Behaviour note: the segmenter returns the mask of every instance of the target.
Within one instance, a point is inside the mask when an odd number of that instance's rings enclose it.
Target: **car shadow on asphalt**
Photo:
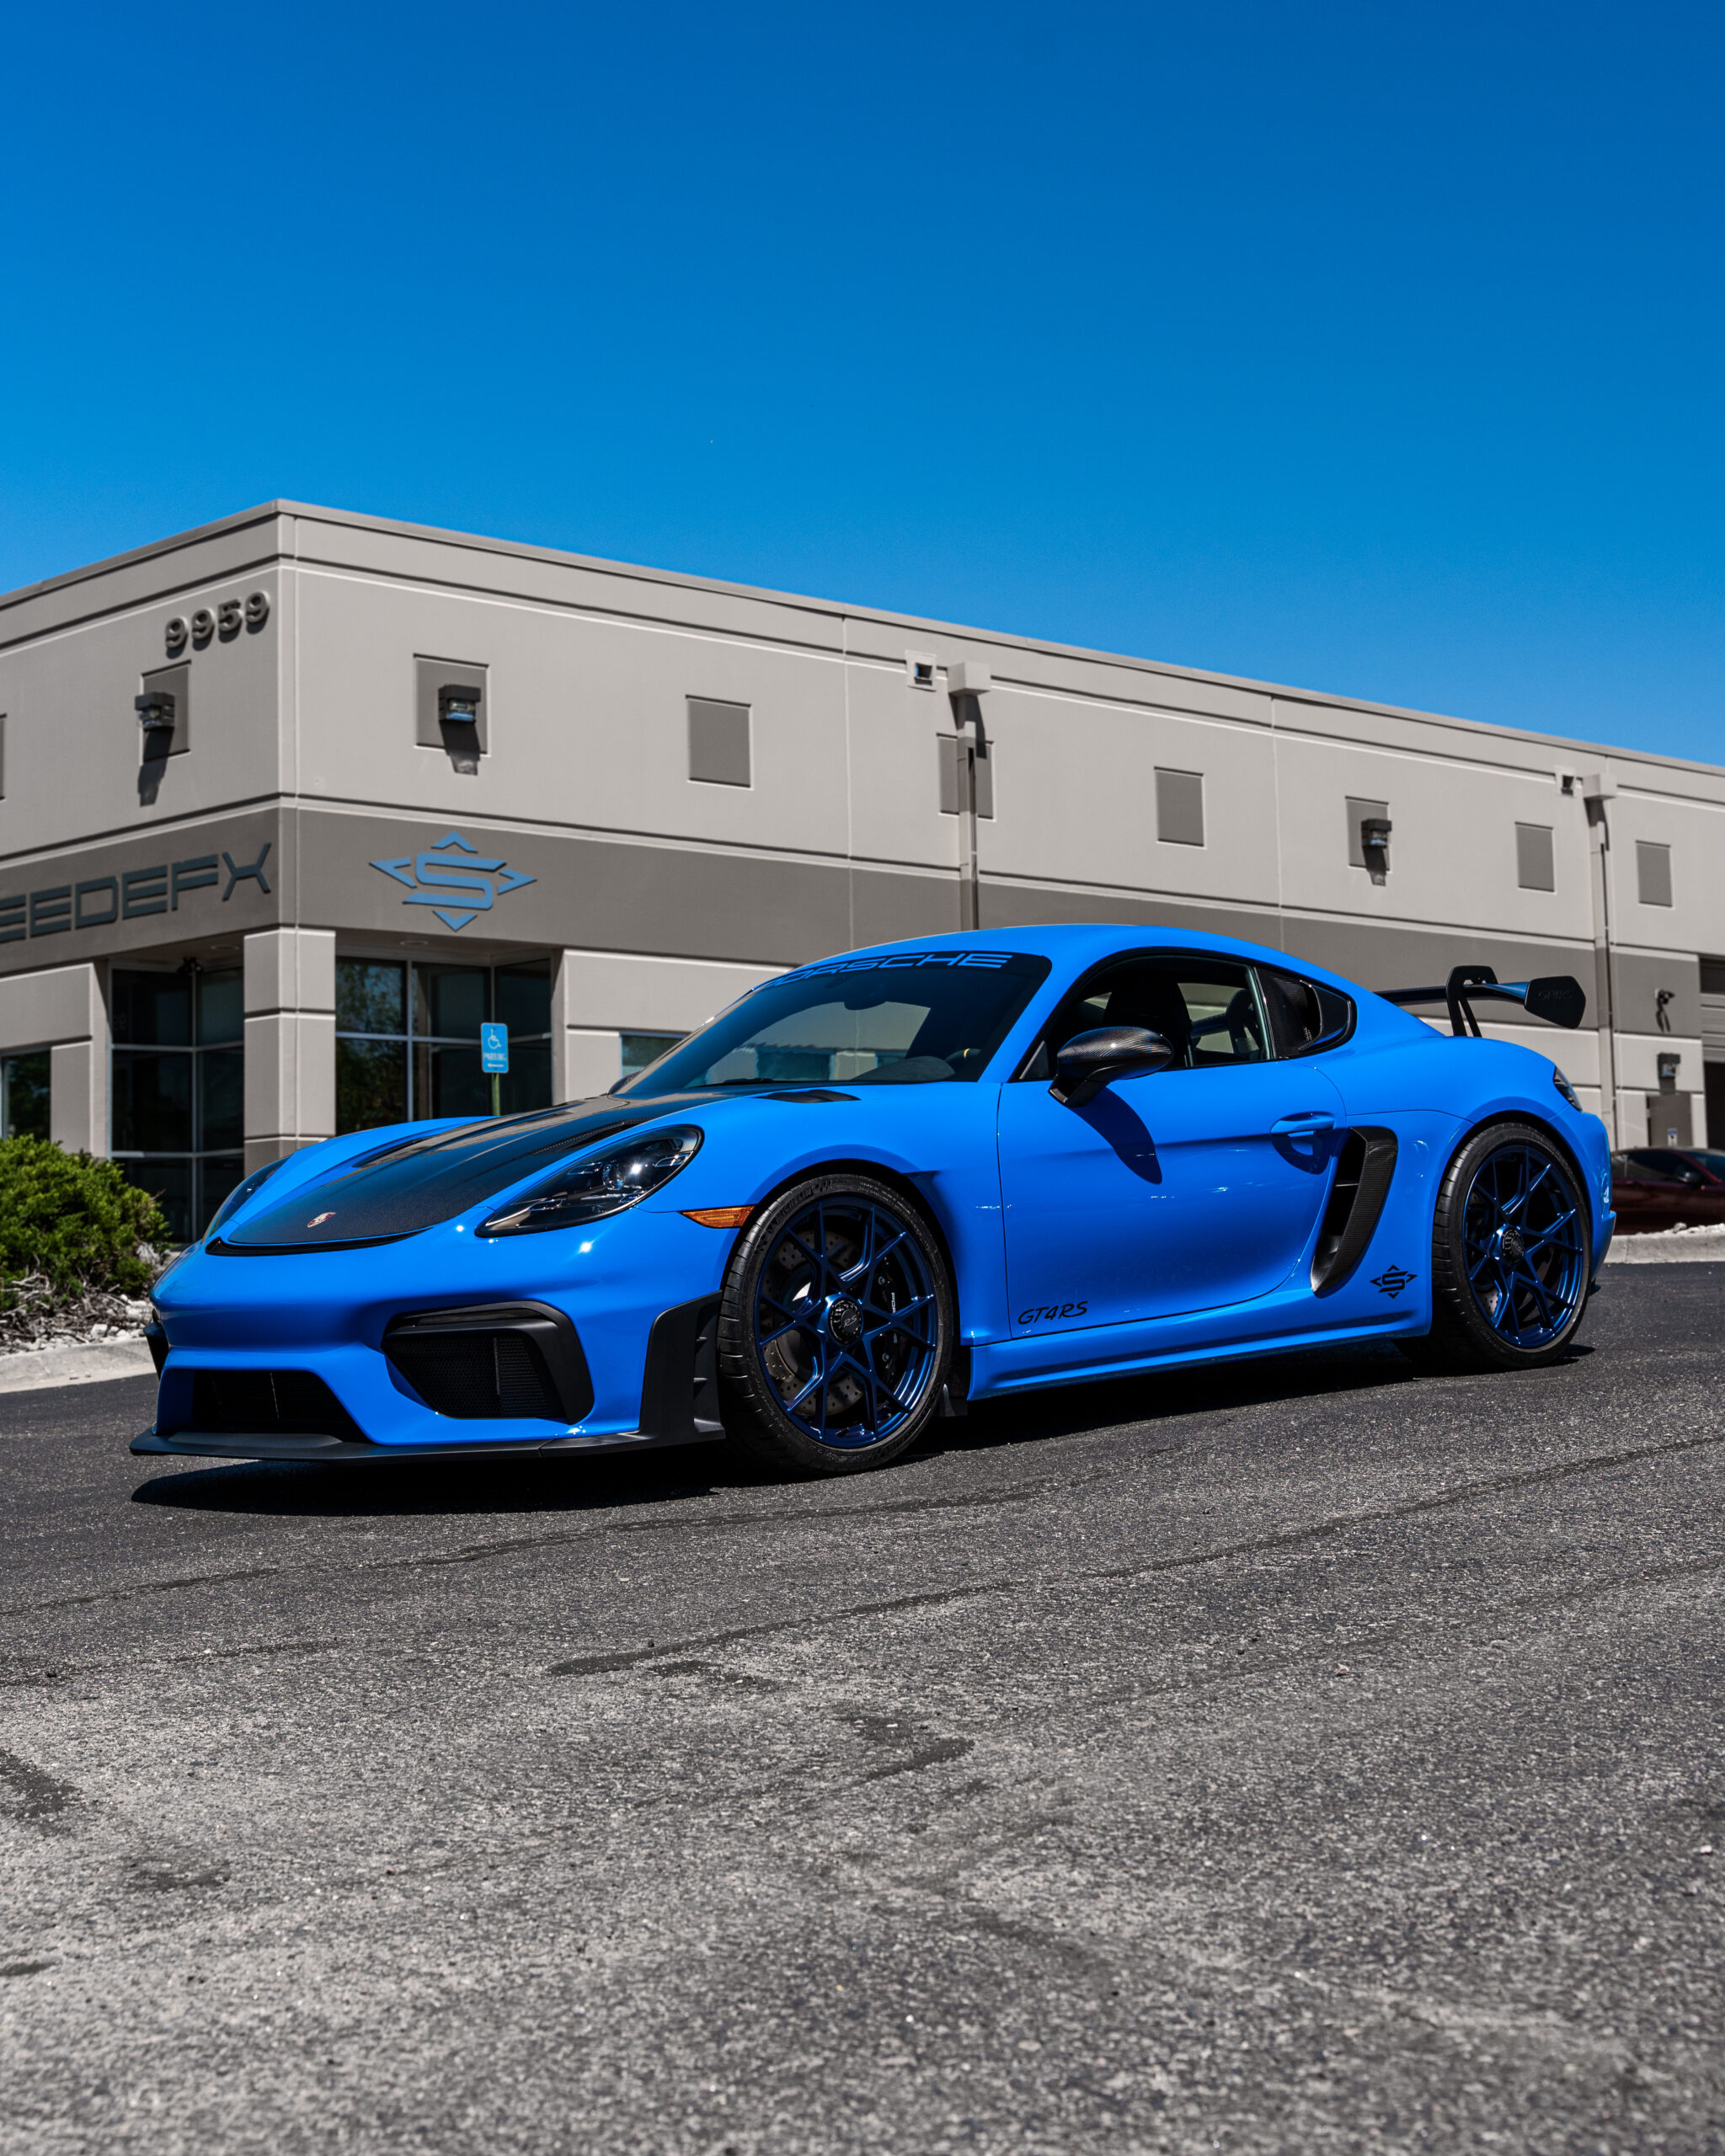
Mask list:
[[[752,1464],[729,1444],[709,1444],[628,1454],[510,1455],[494,1462],[414,1459],[322,1464],[234,1462],[155,1474],[131,1493],[135,1503],[199,1512],[291,1518],[582,1513],[639,1506],[664,1507],[718,1495],[806,1484],[831,1487],[826,1478],[787,1476]],[[1188,1425],[1195,1435],[1210,1417],[1249,1408],[1414,1385],[1499,1385],[1503,1378],[1424,1377],[1390,1342],[1186,1368],[1142,1376],[1050,1389],[979,1405],[965,1415],[938,1420],[895,1465],[910,1465],[1095,1435],[1130,1445],[1149,1429],[1164,1435]],[[1593,1352],[1578,1342],[1557,1369]]]

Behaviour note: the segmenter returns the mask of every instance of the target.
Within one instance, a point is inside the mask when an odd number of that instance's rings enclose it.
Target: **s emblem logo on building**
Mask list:
[[[487,857],[453,830],[430,847],[413,856],[373,861],[369,864],[407,888],[409,894],[403,904],[428,906],[451,931],[459,931],[507,893],[535,882],[534,877],[507,868],[501,857]]]

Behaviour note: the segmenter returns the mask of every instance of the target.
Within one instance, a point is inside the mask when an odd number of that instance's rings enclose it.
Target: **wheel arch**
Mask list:
[[[761,1195],[756,1210],[772,1203],[795,1185],[811,1177],[852,1173],[865,1175],[891,1187],[917,1212],[937,1241],[946,1268],[953,1300],[955,1345],[961,1335],[962,1287],[950,1237],[938,1209],[911,1175],[864,1155],[841,1155],[832,1159],[804,1163]]]
[[[1548,1140],[1567,1164],[1587,1210],[1589,1275],[1598,1223],[1597,1206],[1586,1171],[1573,1145],[1548,1117],[1534,1108],[1499,1105],[1461,1128],[1434,1184],[1434,1210],[1437,1196],[1461,1152],[1482,1133],[1497,1127],[1514,1124],[1531,1126]]]

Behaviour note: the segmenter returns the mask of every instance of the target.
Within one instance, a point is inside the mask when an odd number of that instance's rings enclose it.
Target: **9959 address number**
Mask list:
[[[165,624],[165,647],[168,656],[178,656],[190,643],[201,648],[218,634],[225,640],[238,635],[242,627],[257,631],[267,621],[271,606],[268,594],[258,590],[243,600],[224,600],[214,608],[200,608],[188,618],[176,616]]]

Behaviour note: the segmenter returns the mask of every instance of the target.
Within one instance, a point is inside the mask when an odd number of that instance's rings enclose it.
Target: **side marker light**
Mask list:
[[[696,1209],[686,1212],[684,1216],[698,1225],[714,1229],[724,1230],[739,1228],[745,1223],[755,1209],[750,1204]]]

